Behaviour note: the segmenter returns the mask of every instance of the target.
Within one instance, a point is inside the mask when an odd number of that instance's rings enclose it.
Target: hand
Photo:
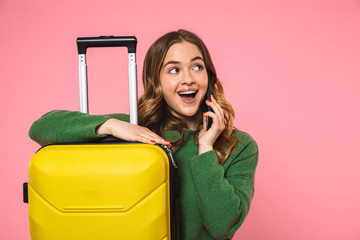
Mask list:
[[[208,151],[213,150],[213,146],[215,142],[219,136],[223,131],[225,128],[224,112],[213,96],[211,96],[211,101],[206,100],[206,104],[212,108],[214,112],[210,112],[210,111],[203,114],[203,128],[200,130],[199,135],[199,154],[201,154]],[[210,129],[206,131],[206,117],[211,117],[213,122]]]
[[[157,143],[159,144],[170,145],[170,141],[164,139],[158,135],[149,130],[148,128],[122,121],[114,118],[110,118],[101,125],[96,129],[96,134],[103,135],[111,135],[119,139],[127,141],[131,141],[135,142],[135,141],[144,143],[153,144]]]

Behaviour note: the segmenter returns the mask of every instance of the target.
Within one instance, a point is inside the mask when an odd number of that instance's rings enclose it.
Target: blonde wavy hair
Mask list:
[[[212,93],[216,100],[224,111],[225,117],[225,129],[218,138],[213,146],[218,158],[220,164],[223,165],[231,153],[235,150],[237,139],[233,134],[234,111],[231,105],[225,100],[222,86],[217,76],[209,51],[201,39],[193,33],[185,30],[177,30],[179,31],[170,32],[157,39],[150,47],[145,57],[143,68],[143,76],[144,93],[139,102],[138,112],[139,116],[139,125],[144,126],[163,137],[164,130],[177,130],[180,134],[180,139],[173,143],[177,147],[183,140],[185,124],[182,120],[172,115],[169,111],[163,96],[163,92],[160,83],[160,75],[165,57],[169,49],[173,44],[185,41],[196,45],[202,54],[206,69],[210,75],[210,86]],[[202,127],[202,121],[200,121],[194,139],[196,143],[199,132]],[[204,102],[199,110],[206,111],[206,106]]]

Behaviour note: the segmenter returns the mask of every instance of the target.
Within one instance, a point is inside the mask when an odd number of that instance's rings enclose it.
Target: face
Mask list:
[[[207,73],[202,55],[198,47],[191,43],[185,41],[183,42],[173,44],[169,49],[165,57],[160,76],[160,84],[162,88],[165,100],[171,113],[176,116],[182,119],[187,119],[202,116],[202,114],[199,110],[205,96],[208,84]]]

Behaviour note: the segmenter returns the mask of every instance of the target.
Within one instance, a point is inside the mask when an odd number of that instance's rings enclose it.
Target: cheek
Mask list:
[[[208,85],[208,80],[207,78],[203,78],[199,83],[200,88],[202,92],[202,94],[203,92],[205,96],[206,94],[206,93]]]
[[[162,89],[164,94],[168,94],[168,95],[172,93],[176,92],[177,85],[176,84],[172,79],[162,78],[160,81],[160,85]]]
[[[167,80],[163,78],[162,78],[160,82],[160,86],[162,90],[163,96],[165,101],[168,103],[171,97],[170,97],[172,93],[171,86]]]
[[[163,95],[164,99],[167,104],[169,103],[169,91],[168,91],[164,89],[163,90]]]

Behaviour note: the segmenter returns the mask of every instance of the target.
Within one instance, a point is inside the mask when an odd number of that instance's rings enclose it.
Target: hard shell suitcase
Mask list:
[[[24,202],[29,202],[29,221],[31,240],[121,240],[142,240],[175,239],[175,204],[174,200],[176,164],[172,158],[170,148],[163,146],[115,141],[111,140],[102,142],[75,144],[60,144],[44,146],[31,158],[28,170],[29,182],[24,184]],[[129,85],[130,107],[130,122],[137,125],[137,98],[136,65],[135,53],[137,41],[135,37],[109,37],[78,38],[80,97],[80,111],[87,113],[88,109],[86,59],[86,48],[91,47],[106,47],[127,46],[129,54]]]

